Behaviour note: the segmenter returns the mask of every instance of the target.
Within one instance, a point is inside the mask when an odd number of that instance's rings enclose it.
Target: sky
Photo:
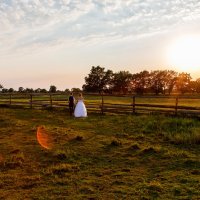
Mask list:
[[[21,86],[25,88],[44,88],[49,89],[50,85],[55,85],[58,89],[62,90],[75,87],[81,88],[84,83],[84,77],[88,75],[92,66],[100,66],[117,72],[124,70],[135,73],[145,70],[161,70],[168,69],[180,72],[184,71],[190,73],[193,79],[200,78],[200,58],[196,52],[200,51],[200,0],[84,0],[80,1],[76,0],[0,0],[0,83],[6,88],[12,88],[17,89]]]

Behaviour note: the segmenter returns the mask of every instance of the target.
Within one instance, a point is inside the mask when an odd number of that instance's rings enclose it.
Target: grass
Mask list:
[[[189,118],[168,117],[160,115],[107,115],[89,114],[87,118],[76,119],[70,116],[65,111],[20,109],[16,109],[0,108],[0,199],[162,199],[198,199],[200,196],[200,144],[200,120]],[[45,138],[49,136],[52,144],[51,148],[47,149],[41,146],[37,139],[37,132],[39,125],[45,128]]]
[[[162,96],[164,95],[157,96],[153,95],[151,96],[145,95],[147,96],[136,96],[136,103],[155,104],[166,105],[170,105],[174,106],[175,104],[176,99],[174,98],[177,96]],[[105,103],[118,104],[132,104],[132,96],[131,94],[128,96],[104,96],[103,98]],[[183,97],[185,96],[180,96],[179,101],[179,105],[182,106],[189,106],[200,107],[200,102],[199,100],[200,96],[190,94],[190,95]],[[28,94],[15,94],[13,95],[12,96],[12,101],[17,102],[30,102],[30,95]],[[92,95],[85,95],[84,98],[86,103],[91,104],[89,103],[94,103],[101,104],[102,98],[101,96],[97,95],[98,96]],[[52,95],[52,100],[57,102],[58,103],[66,103],[67,106],[68,95],[64,94],[62,95],[56,94],[58,95]],[[50,100],[49,94],[36,96],[38,95],[36,94],[32,96],[32,100],[35,101],[43,101],[49,104]],[[9,103],[10,99],[9,100],[10,96],[8,95],[4,94],[0,95],[0,103],[1,101]],[[75,98],[78,99],[78,94],[75,94]]]

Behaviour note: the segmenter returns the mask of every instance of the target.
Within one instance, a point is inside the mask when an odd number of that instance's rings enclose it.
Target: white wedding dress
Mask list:
[[[77,117],[87,117],[87,111],[85,105],[83,101],[83,99],[79,99],[77,104],[76,105],[74,112],[74,116]]]

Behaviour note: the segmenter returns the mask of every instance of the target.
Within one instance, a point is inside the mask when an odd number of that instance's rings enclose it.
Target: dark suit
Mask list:
[[[69,109],[70,115],[72,115],[74,111],[75,103],[75,99],[72,95],[70,96],[69,97]]]

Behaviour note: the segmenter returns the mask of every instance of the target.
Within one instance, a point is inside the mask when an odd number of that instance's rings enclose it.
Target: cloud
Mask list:
[[[41,49],[53,46],[74,45],[93,43],[98,43],[120,40],[124,38],[137,38],[141,36],[146,36],[166,31],[172,30],[178,26],[182,26],[195,20],[196,21],[200,19],[200,2],[197,0],[164,0],[103,0],[86,0],[82,1],[74,0],[14,0],[3,0],[0,5],[0,54],[3,54],[14,51],[32,51],[37,48]]]

